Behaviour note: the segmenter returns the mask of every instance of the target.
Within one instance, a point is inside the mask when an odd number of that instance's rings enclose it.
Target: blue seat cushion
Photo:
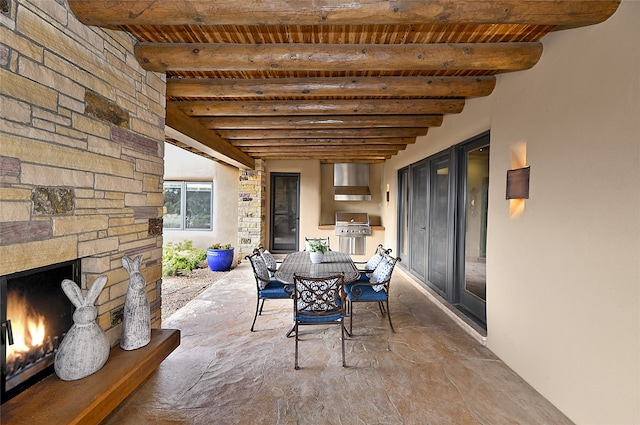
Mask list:
[[[370,280],[368,274],[363,272],[364,273],[361,273],[359,278],[358,281],[359,282],[369,282]],[[369,273],[371,273],[370,271]]]
[[[298,312],[297,321],[301,323],[317,323],[332,322],[337,321],[343,318],[343,314],[339,313],[328,315],[319,316],[313,315],[306,315],[302,312]]]
[[[371,286],[359,286],[355,288],[355,291],[361,290],[362,292],[360,296],[356,299],[356,295],[351,293],[351,290],[354,284],[348,284],[344,286],[348,300],[352,301],[375,302],[387,300],[387,292],[383,291],[376,292]]]
[[[258,294],[259,298],[274,299],[280,299],[291,298],[291,295],[285,291],[286,285],[281,282],[277,281],[271,281],[264,289],[260,290]]]

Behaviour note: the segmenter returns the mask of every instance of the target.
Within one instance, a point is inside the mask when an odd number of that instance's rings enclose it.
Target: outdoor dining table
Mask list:
[[[335,251],[327,251],[323,256],[322,263],[311,263],[309,251],[300,251],[288,254],[283,261],[275,273],[275,278],[286,285],[291,285],[290,288],[293,292],[294,275],[296,274],[314,277],[326,277],[338,274],[343,274],[344,278],[344,283],[350,283],[359,279],[360,274],[351,257],[347,254]],[[286,336],[291,337],[295,329],[295,325],[288,330]]]
[[[300,251],[288,254],[285,258],[280,266],[275,273],[275,278],[281,282],[288,284],[293,284],[294,280],[294,275],[297,274],[314,277],[325,277],[342,273],[344,276],[344,283],[350,283],[359,279],[360,274],[350,256],[347,254],[335,251],[327,251],[324,255],[321,263],[311,263],[309,251]]]

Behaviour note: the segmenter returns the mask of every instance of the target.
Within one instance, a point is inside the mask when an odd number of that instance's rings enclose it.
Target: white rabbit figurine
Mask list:
[[[96,321],[97,315],[97,308],[93,305],[107,282],[107,276],[101,275],[95,280],[84,299],[81,289],[76,283],[68,279],[62,281],[62,289],[76,308],[72,316],[74,323],[64,338],[55,356],[54,367],[56,373],[60,379],[68,381],[81,379],[98,371],[105,365],[110,353],[110,344],[106,334]]]
[[[142,256],[140,255],[131,260],[126,254],[122,259],[123,266],[130,275],[130,284],[126,296],[124,308],[122,337],[120,345],[123,350],[132,350],[143,347],[149,343],[151,338],[150,307],[145,289],[146,285],[146,281],[143,275],[139,272],[142,260]]]

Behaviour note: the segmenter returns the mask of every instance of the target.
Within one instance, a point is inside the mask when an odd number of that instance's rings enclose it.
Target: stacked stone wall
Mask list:
[[[251,254],[256,247],[261,244],[265,245],[266,207],[266,172],[264,168],[264,162],[256,158],[254,170],[242,170],[240,176],[238,211],[238,252],[240,260],[246,255]]]
[[[120,337],[122,310],[129,277],[121,263],[122,255],[143,255],[142,272],[146,279],[154,328],[160,325],[162,252],[163,162],[165,102],[165,76],[141,69],[133,54],[134,40],[127,33],[85,26],[76,19],[63,0],[20,0],[8,2],[9,10],[0,15],[0,107],[2,111],[0,134],[0,276],[61,262],[81,258],[82,288],[87,289],[99,274],[108,275],[108,282],[96,304],[99,310],[98,321],[114,345]]]

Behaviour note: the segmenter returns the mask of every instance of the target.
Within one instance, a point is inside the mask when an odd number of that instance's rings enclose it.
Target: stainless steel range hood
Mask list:
[[[369,187],[369,164],[363,163],[338,163],[334,165],[334,200],[339,201],[371,201],[371,193]]]

